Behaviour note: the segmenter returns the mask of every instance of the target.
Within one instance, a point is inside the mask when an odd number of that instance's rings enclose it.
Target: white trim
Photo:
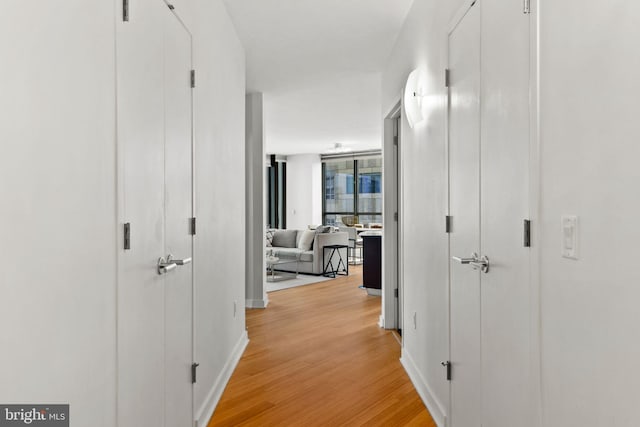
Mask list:
[[[269,302],[268,298],[265,297],[264,299],[246,299],[245,304],[246,308],[255,309],[262,309],[267,307]]]
[[[212,388],[209,392],[204,402],[198,411],[195,420],[195,426],[206,426],[211,418],[228,382],[247,346],[249,342],[246,330],[241,336],[220,374],[214,383]]]
[[[540,94],[539,50],[540,18],[538,12],[540,1],[536,0],[530,0],[530,121],[529,198],[529,218],[532,223],[529,273],[530,301],[530,343],[531,365],[530,369],[531,381],[530,397],[531,403],[531,418],[534,426],[542,426],[543,422],[542,370],[541,343],[541,289],[540,282],[541,237],[540,233],[541,225],[541,168],[540,151],[541,147],[539,106]]]
[[[420,373],[420,371],[407,351],[403,348],[400,360],[415,388],[431,415],[433,419],[438,427],[446,427],[446,413],[442,405]]]
[[[379,326],[386,329],[398,329],[398,318],[399,304],[402,304],[401,295],[396,299],[394,290],[400,287],[398,279],[401,267],[398,263],[402,258],[401,249],[398,245],[401,234],[401,220],[399,216],[397,226],[394,218],[394,211],[401,215],[401,194],[397,194],[397,204],[392,194],[396,193],[399,186],[396,177],[400,174],[397,170],[399,159],[397,163],[393,161],[394,143],[393,129],[395,120],[402,115],[402,93],[383,121],[383,172],[382,176],[383,184],[383,224],[385,231],[382,241],[382,280],[381,297],[382,313],[380,317]],[[399,144],[401,144],[401,134],[398,128]]]

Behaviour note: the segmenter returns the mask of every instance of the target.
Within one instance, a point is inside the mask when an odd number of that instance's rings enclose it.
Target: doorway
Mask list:
[[[393,141],[394,145],[393,155],[395,170],[394,176],[395,182],[394,203],[395,207],[393,217],[396,238],[395,245],[396,249],[394,262],[395,266],[395,274],[396,284],[394,292],[396,309],[396,329],[400,337],[402,337],[403,323],[403,306],[402,302],[403,292],[403,280],[402,253],[403,247],[402,243],[401,214],[401,197],[403,189],[402,187],[401,164],[401,129],[402,117],[399,111],[397,115],[393,120],[394,137]]]
[[[122,244],[118,257],[117,367],[118,371],[117,409],[119,426],[160,425],[191,425],[193,421],[193,389],[191,375],[193,359],[193,278],[191,261],[193,254],[193,181],[191,57],[191,35],[175,13],[163,0],[140,0],[133,14],[117,22],[117,114],[119,219],[123,227]]]
[[[451,25],[448,37],[448,131],[450,246],[450,385],[450,425],[455,427],[468,425],[525,426],[533,423],[531,332],[530,321],[532,310],[529,277],[529,245],[526,238],[529,214],[529,16],[522,13],[522,9],[484,0],[468,1]]]
[[[384,122],[383,163],[384,172],[383,181],[383,220],[384,224],[383,247],[383,277],[381,328],[398,330],[398,335],[402,335],[403,306],[402,280],[403,276],[402,211],[402,151],[402,105],[399,100],[387,115]]]

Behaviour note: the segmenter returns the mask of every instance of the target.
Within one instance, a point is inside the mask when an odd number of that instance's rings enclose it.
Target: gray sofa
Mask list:
[[[297,267],[299,273],[303,273],[319,275],[323,273],[323,248],[328,245],[348,245],[348,233],[344,232],[315,232],[311,231],[314,235],[310,250],[304,246],[304,242],[300,243],[305,233],[311,233],[306,230],[269,230],[267,233],[267,242],[266,253],[271,252],[274,256],[289,257],[295,257],[299,256],[299,261]],[[288,263],[277,266],[277,270],[288,271],[295,271],[296,263]],[[339,249],[340,253],[345,263],[347,263],[347,249]],[[333,265],[337,267],[338,261],[338,257],[336,253],[333,259]],[[330,250],[326,250],[326,257],[330,255]],[[308,243],[309,235],[307,235],[307,242]],[[325,263],[329,261],[325,258]]]

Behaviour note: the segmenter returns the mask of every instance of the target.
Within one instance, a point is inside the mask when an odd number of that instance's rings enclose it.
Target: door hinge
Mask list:
[[[191,88],[195,88],[196,80],[195,70],[191,70],[190,72],[190,76]]]
[[[197,368],[199,365],[199,363],[193,363],[191,367],[192,383],[193,384],[195,384],[197,380]]]
[[[122,16],[123,22],[128,22],[129,20],[129,0],[123,0],[123,7]]]
[[[445,361],[447,362],[441,362],[441,365],[446,368],[446,377],[447,381],[451,381],[452,377],[452,366],[450,361]]]
[[[451,233],[452,227],[452,216],[447,215],[445,218],[445,225],[446,233]]]
[[[531,247],[531,221],[525,218],[524,223],[524,228],[523,241],[524,247]]]
[[[130,235],[130,223],[125,223],[124,226],[124,250],[130,250],[131,248]]]
[[[398,298],[399,296],[399,292],[398,288],[395,288],[394,290],[394,294],[395,298]]]
[[[523,13],[526,14],[530,14],[531,12],[531,7],[530,0],[523,0]]]
[[[394,221],[398,221],[399,217],[398,212],[395,212],[394,215]]]
[[[191,235],[196,235],[196,218],[194,217],[190,219],[190,231]]]
[[[393,142],[394,146],[398,146],[398,137],[397,135],[393,137]]]
[[[450,87],[450,71],[449,69],[445,69],[445,87],[448,88]]]

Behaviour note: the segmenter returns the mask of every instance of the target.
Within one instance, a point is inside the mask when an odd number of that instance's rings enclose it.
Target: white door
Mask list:
[[[165,276],[165,426],[189,426],[193,421],[193,388],[191,378],[191,364],[193,359],[192,342],[192,266],[190,262],[192,255],[192,239],[190,219],[193,215],[192,168],[192,94],[190,77],[191,63],[191,37],[178,19],[171,13],[165,13],[164,37],[165,43],[164,75],[165,83],[165,254],[171,255],[179,265]]]
[[[523,13],[521,2],[506,2],[498,0],[479,0],[483,15],[482,28],[481,175],[481,245],[480,254],[489,257],[490,271],[481,275],[482,341],[482,422],[485,427],[505,427],[534,425],[531,371],[533,352],[537,350],[531,340],[530,322],[531,308],[529,269],[530,250],[523,242],[523,221],[529,217],[529,80],[530,72],[529,27],[530,15]]]
[[[452,218],[452,225],[450,237],[450,253],[465,263],[450,262],[450,344],[452,376],[451,387],[451,425],[459,427],[466,426],[480,426],[481,403],[480,324],[480,273],[467,265],[472,253],[480,253],[480,164],[480,12],[478,7],[471,7],[449,34],[449,70],[450,75],[449,110],[449,180],[450,190],[449,213]]]
[[[529,248],[525,247],[523,222],[529,215],[529,22],[520,5],[512,6],[496,0],[478,0],[466,11],[449,36],[450,97],[449,116],[450,212],[452,217],[451,250],[451,352],[452,373],[451,392],[451,425],[456,427],[475,426],[507,427],[533,425],[531,362],[532,343],[530,327]],[[483,259],[488,268],[481,268]]]
[[[119,427],[155,425],[187,426],[192,424],[192,387],[190,373],[192,358],[192,283],[191,265],[186,263],[162,274],[157,271],[158,260],[172,254],[176,259],[185,260],[191,258],[192,248],[189,221],[192,215],[191,118],[190,58],[191,44],[189,36],[163,0],[139,0],[130,3],[129,20],[117,22],[117,91],[119,190],[119,216],[121,223],[130,225],[130,241],[128,250],[122,243],[119,255],[118,304],[118,423]]]

